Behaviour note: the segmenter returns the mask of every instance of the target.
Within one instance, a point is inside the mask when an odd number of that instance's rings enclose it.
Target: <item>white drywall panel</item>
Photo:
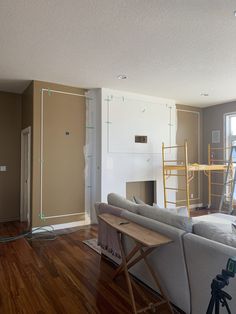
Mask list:
[[[161,207],[164,204],[163,197],[162,157],[161,152],[161,143],[165,141],[165,145],[174,145],[176,140],[176,116],[175,103],[171,100],[124,92],[106,89],[102,89],[101,98],[101,143],[102,147],[101,154],[101,200],[106,202],[108,193],[113,192],[126,196],[126,182],[145,181],[153,180],[156,181],[156,198],[157,202]],[[149,145],[143,144],[134,145],[133,132],[144,132],[149,134]],[[171,151],[167,150],[165,156],[169,159],[176,159],[176,151]],[[175,202],[175,191],[167,198]],[[175,186],[175,179],[173,178],[168,180],[170,185]],[[146,111],[147,118],[142,118]],[[148,123],[148,115],[152,123]],[[111,131],[112,123],[115,128]],[[140,126],[144,120],[144,127]],[[112,116],[110,109],[115,104],[112,110]],[[137,109],[133,107],[136,102]],[[127,129],[130,122],[131,128]],[[144,134],[134,134],[137,135],[146,135]],[[135,110],[135,114],[131,113]],[[157,121],[156,125],[153,121]]]
[[[167,143],[169,142],[171,134],[172,120],[172,114],[173,106],[168,103],[156,100],[155,102],[141,99],[124,96],[113,96],[113,95],[106,99],[107,104],[108,146],[108,152],[113,153],[160,153],[162,142]],[[135,142],[135,136],[147,136],[147,143],[139,143]]]

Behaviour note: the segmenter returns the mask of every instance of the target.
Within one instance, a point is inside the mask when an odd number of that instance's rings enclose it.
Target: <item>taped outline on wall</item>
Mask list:
[[[109,153],[122,154],[137,154],[142,155],[140,154],[147,155],[159,155],[162,153],[160,152],[137,152],[121,151],[123,152],[118,151],[114,151],[110,149],[110,126],[112,126],[112,123],[110,115],[111,115],[111,102],[117,99],[118,100],[122,100],[123,102],[128,101],[133,101],[142,102],[147,105],[150,104],[154,104],[160,106],[165,106],[166,108],[169,112],[169,119],[167,123],[169,135],[169,146],[171,146],[172,140],[172,132],[174,125],[172,119],[172,111],[173,107],[176,111],[176,106],[174,105],[167,104],[163,102],[151,101],[142,99],[138,99],[130,97],[108,95],[104,100],[106,103],[107,109],[106,107],[107,112],[106,113],[106,119],[105,123],[107,124],[107,152]],[[146,107],[145,109],[143,112],[146,112]]]
[[[56,93],[74,96],[83,97],[87,99],[91,99],[91,98],[85,95],[67,92],[42,88],[41,91],[41,113],[40,134],[40,213],[39,215],[42,220],[50,219],[55,218],[60,218],[72,216],[85,215],[85,213],[78,213],[66,214],[51,216],[45,216],[43,212],[43,140],[44,132],[43,128],[44,120],[44,105],[43,100],[44,92],[48,92],[51,96],[51,93]]]
[[[200,131],[200,121],[201,117],[200,116],[200,112],[192,110],[189,110],[176,108],[176,112],[184,112],[192,114],[196,114],[198,118],[198,163],[200,163],[201,156],[200,151],[200,140],[201,136]],[[201,200],[201,196],[200,179],[200,173],[198,170],[198,191],[197,198],[190,198],[191,201],[197,201]],[[177,127],[178,129],[178,120],[176,117],[176,121]],[[200,202],[198,205],[202,206]],[[194,206],[196,207],[195,204]]]

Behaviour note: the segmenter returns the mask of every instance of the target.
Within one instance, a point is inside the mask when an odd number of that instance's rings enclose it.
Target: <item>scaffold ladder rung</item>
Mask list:
[[[185,189],[181,188],[167,187],[165,188],[168,190],[181,191],[185,191]]]

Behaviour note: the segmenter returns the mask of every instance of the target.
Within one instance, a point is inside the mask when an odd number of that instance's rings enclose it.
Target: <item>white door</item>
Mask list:
[[[23,221],[28,221],[29,224],[30,222],[30,183],[31,179],[30,175],[31,167],[30,162],[31,164],[31,128],[29,127],[21,131],[21,194],[20,219],[23,223]]]

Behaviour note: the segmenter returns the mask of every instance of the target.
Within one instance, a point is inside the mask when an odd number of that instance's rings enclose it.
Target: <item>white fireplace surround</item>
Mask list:
[[[147,181],[156,181],[156,193],[155,198],[158,205],[163,207],[164,204],[163,193],[162,162],[161,145],[163,141],[167,145],[174,145],[176,141],[176,113],[175,102],[172,100],[153,97],[102,88],[90,90],[87,94],[91,99],[87,105],[87,124],[94,127],[87,129],[85,156],[86,160],[86,206],[91,209],[91,220],[96,222],[96,216],[93,210],[93,205],[95,201],[102,201],[106,202],[108,193],[114,192],[126,197],[126,182]],[[147,143],[135,143],[135,135],[143,136],[147,136]],[[168,151],[167,154],[170,159],[175,159],[175,151]],[[175,202],[175,191],[168,198]],[[173,177],[168,183],[174,186],[175,182]]]

